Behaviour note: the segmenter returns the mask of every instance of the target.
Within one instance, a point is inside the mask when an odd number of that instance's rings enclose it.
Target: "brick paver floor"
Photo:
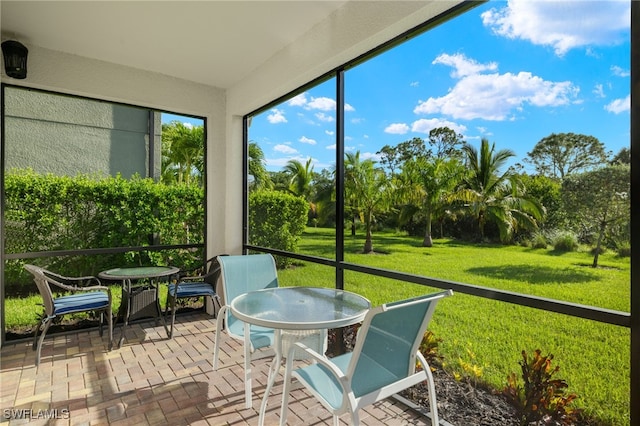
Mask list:
[[[162,325],[156,326],[153,321],[141,321],[130,326],[127,331],[127,338],[121,348],[107,351],[106,339],[101,338],[97,330],[75,332],[48,336],[43,345],[40,367],[35,367],[35,353],[31,348],[31,340],[5,344],[0,353],[0,394],[1,422],[13,425],[23,424],[38,425],[257,425],[260,403],[265,391],[270,358],[256,360],[252,363],[253,385],[253,408],[247,410],[244,405],[244,385],[241,343],[223,334],[218,371],[212,369],[215,328],[215,320],[202,312],[177,316],[173,340],[168,340]],[[361,424],[366,425],[431,425],[430,420],[397,400],[388,399],[361,411]],[[316,400],[302,389],[295,389],[291,394],[288,418],[289,425],[332,425],[332,417]],[[265,425],[279,424],[283,375],[279,375],[268,401]],[[114,329],[114,340],[119,339],[120,325]],[[342,416],[341,423],[348,424],[348,416]]]

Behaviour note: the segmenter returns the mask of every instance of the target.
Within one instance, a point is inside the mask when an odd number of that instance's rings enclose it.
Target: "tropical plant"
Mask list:
[[[167,124],[163,124],[162,129],[162,154],[161,177],[162,182],[166,184],[179,183],[183,183],[187,184],[196,183],[203,186],[204,164],[204,126],[192,126],[176,121]]]
[[[250,176],[252,176],[251,189],[269,189],[273,188],[273,183],[265,166],[265,161],[264,152],[256,142],[250,142],[248,146],[248,171]]]
[[[496,152],[494,144],[490,144],[487,139],[483,137],[479,153],[476,148],[466,144],[462,148],[466,158],[466,164],[470,171],[468,175],[463,180],[463,185],[452,195],[452,199],[462,202],[476,219],[481,240],[485,239],[485,224],[490,221],[497,225],[501,242],[507,242],[512,238],[513,232],[519,228],[535,230],[538,222],[545,215],[545,209],[537,199],[526,195],[525,188],[521,185],[517,175],[509,168],[503,173],[499,170],[506,164],[507,160],[515,155],[513,151],[505,149]]]
[[[465,172],[463,164],[456,158],[447,159],[419,157],[419,158],[407,161],[402,169],[402,173],[398,177],[398,193],[405,202],[400,215],[400,223],[406,223],[415,213],[420,212],[424,215],[426,222],[423,243],[423,247],[432,247],[433,243],[432,236],[432,220],[443,215],[450,203],[450,197],[455,187],[463,177]]]
[[[581,411],[570,406],[577,397],[577,394],[567,394],[568,383],[564,380],[552,377],[560,370],[557,365],[554,369],[551,365],[554,355],[542,356],[540,350],[536,350],[530,360],[526,351],[522,351],[522,358],[519,362],[522,374],[523,386],[519,385],[515,372],[507,376],[507,384],[502,393],[516,408],[522,426],[541,421],[547,424],[552,420],[568,425],[574,424]]]
[[[389,209],[391,198],[391,187],[390,182],[382,169],[375,166],[375,162],[370,159],[359,161],[359,152],[349,161],[345,161],[345,199],[351,200],[353,206],[356,206],[361,221],[364,225],[365,229],[365,234],[364,253],[373,253],[372,232],[372,228],[377,214],[383,213]],[[357,157],[358,161],[354,161]]]
[[[311,201],[313,186],[312,188],[313,176],[313,169],[312,160],[310,157],[304,165],[299,161],[294,159],[288,161],[284,168],[284,172],[289,176],[289,185],[288,189],[293,195],[304,197],[307,201]]]

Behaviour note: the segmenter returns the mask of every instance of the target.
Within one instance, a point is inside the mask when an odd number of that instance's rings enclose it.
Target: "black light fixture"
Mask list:
[[[13,40],[9,40],[2,42],[1,46],[3,54],[6,74],[10,77],[18,79],[25,79],[27,75],[27,60],[28,50],[25,46],[18,42]]]

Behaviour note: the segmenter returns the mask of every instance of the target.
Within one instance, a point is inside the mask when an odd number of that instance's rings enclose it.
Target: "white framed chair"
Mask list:
[[[76,277],[66,277],[47,270],[34,265],[27,264],[23,267],[34,276],[34,280],[43,299],[44,313],[42,321],[36,328],[34,335],[33,348],[36,352],[36,367],[40,362],[41,349],[46,334],[51,324],[55,318],[63,315],[80,312],[89,312],[94,311],[100,313],[100,336],[103,332],[102,327],[105,315],[107,318],[109,338],[108,349],[112,350],[113,333],[112,298],[110,288],[102,285],[98,278],[92,276]],[[53,288],[60,292],[69,293],[55,298]],[[39,340],[38,332],[42,329]]]
[[[245,323],[237,319],[231,313],[228,305],[235,297],[250,291],[275,287],[279,286],[275,261],[271,254],[258,254],[254,255],[241,255],[219,256],[216,259],[220,267],[221,289],[218,289],[223,302],[218,314],[216,322],[216,334],[215,338],[213,368],[217,370],[219,355],[220,344],[223,328],[230,337],[244,341],[244,331]],[[264,350],[272,347],[274,343],[274,330],[268,328],[251,326],[250,344],[244,346],[245,396],[247,409],[252,407],[252,391],[250,363],[252,359],[258,359],[274,354],[274,350]],[[255,351],[262,348],[262,351]]]
[[[339,424],[339,415],[349,412],[351,416],[350,425],[359,425],[359,410],[414,385],[426,380],[428,384],[432,426],[438,425],[438,419],[434,380],[428,364],[418,348],[438,301],[454,293],[450,290],[433,294],[386,304],[373,308],[368,312],[358,333],[353,351],[330,359],[325,357],[297,342],[292,349],[296,348],[305,350],[316,362],[310,365],[292,370],[292,360],[287,357],[281,417],[281,425],[286,424],[288,409],[288,399],[293,376],[333,414],[334,426]],[[420,362],[422,369],[416,372],[416,361]]]

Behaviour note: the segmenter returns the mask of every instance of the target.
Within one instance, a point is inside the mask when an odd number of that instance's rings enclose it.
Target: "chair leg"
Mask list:
[[[286,425],[288,410],[289,392],[290,394],[292,383],[292,378],[291,374],[293,365],[293,356],[287,356],[285,366],[284,386],[282,393],[282,400],[280,420],[280,425],[282,426]]]
[[[244,326],[244,351],[245,393],[245,408],[252,409],[252,398],[251,357],[250,325],[245,323]]]
[[[43,329],[39,339],[38,340],[36,352],[36,366],[39,366],[41,353],[41,350],[44,339],[50,325],[51,325],[53,317],[48,317],[43,320],[42,326],[43,324]]]
[[[220,342],[221,340],[222,326],[224,319],[225,314],[227,307],[223,306],[219,312],[216,321],[216,333],[214,343],[214,349],[213,370],[217,370],[218,366],[219,352]]]
[[[168,295],[167,298],[167,302],[165,308],[165,312],[167,312],[168,304],[169,306],[169,302],[171,299],[171,321],[169,331],[169,339],[172,339],[174,326],[175,322],[176,307],[175,307],[177,297]],[[177,293],[177,288],[175,290]]]
[[[427,379],[431,417],[432,426],[438,426],[439,422],[436,397],[436,393],[433,375],[432,375],[430,367],[427,365],[425,365],[424,368],[427,375]]]
[[[40,330],[46,322],[47,320],[47,318],[46,317],[41,320],[41,321],[36,327],[35,329],[33,342],[32,347],[33,350],[35,351],[37,347],[37,341],[38,335]]]
[[[111,351],[113,347],[113,319],[112,310],[111,306],[109,306],[106,312],[107,318],[108,331],[109,337],[108,335],[109,341],[108,346],[108,350]]]

